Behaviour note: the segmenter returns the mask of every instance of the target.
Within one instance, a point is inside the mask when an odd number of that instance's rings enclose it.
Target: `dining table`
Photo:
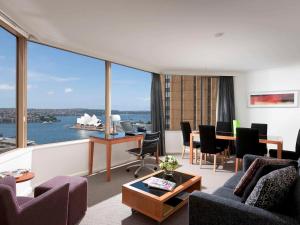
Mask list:
[[[282,137],[278,136],[266,136],[262,137],[262,135],[259,139],[259,143],[268,144],[272,144],[277,146],[277,158],[280,159],[282,158],[282,154],[283,142]],[[199,132],[200,131],[192,131],[190,134],[190,144],[189,159],[189,163],[192,164],[193,164],[194,155],[193,146],[193,142],[196,137],[198,138],[200,137]],[[228,135],[225,131],[224,133],[216,135],[216,139],[223,140],[234,141],[236,140],[236,136],[231,133],[228,133]]]

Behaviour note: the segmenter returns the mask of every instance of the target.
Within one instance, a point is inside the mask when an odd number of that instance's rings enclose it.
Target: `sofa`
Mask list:
[[[287,198],[278,211],[274,212],[242,203],[240,197],[234,195],[233,192],[240,179],[251,164],[256,158],[262,156],[245,155],[243,159],[243,169],[232,177],[220,188],[216,190],[213,194],[209,194],[198,191],[192,193],[189,198],[189,224],[192,225],[267,225],[300,225],[300,182],[299,173],[294,185],[291,189]]]

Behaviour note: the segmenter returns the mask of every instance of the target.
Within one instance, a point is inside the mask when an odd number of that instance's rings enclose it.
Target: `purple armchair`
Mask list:
[[[3,225],[67,225],[68,206],[69,184],[65,184],[52,189],[46,192],[35,198],[25,197],[16,197],[16,185],[14,177],[6,177],[0,180],[0,224]]]

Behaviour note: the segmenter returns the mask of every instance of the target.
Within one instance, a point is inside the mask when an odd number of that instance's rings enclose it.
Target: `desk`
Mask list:
[[[115,135],[108,135],[103,137],[91,136],[89,139],[89,157],[88,161],[89,169],[89,173],[87,174],[91,175],[93,171],[93,167],[94,149],[94,145],[95,143],[102,144],[106,145],[106,173],[107,181],[111,181],[111,165],[112,145],[116,144],[128,142],[138,142],[138,146],[140,149],[142,141],[144,137],[143,135],[129,136],[125,136],[122,132],[121,134]]]
[[[282,154],[283,142],[281,137],[275,136],[267,136],[266,139],[259,139],[260,144],[261,143],[268,144],[272,144],[277,145],[277,158],[280,159],[282,158]],[[189,160],[190,164],[193,164],[193,156],[194,158],[193,149],[193,141],[195,136],[199,136],[199,131],[193,131],[190,135],[190,151]],[[216,138],[222,140],[227,140],[234,141],[236,140],[236,136],[230,136],[220,135],[216,135]]]

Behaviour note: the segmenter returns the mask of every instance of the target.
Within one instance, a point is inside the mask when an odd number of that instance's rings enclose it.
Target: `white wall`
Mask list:
[[[294,151],[297,133],[300,126],[300,108],[248,108],[247,97],[250,92],[274,91],[289,90],[300,90],[300,66],[292,66],[294,67],[279,68],[268,70],[252,72],[235,77],[235,96],[237,119],[241,121],[241,126],[249,127],[252,122],[263,123],[268,123],[268,131],[269,135],[280,136],[283,138],[284,148],[285,149]]]
[[[17,169],[18,168],[27,168],[32,170],[36,176],[31,182],[22,183],[17,185],[18,194],[22,195],[26,195],[30,193],[33,187],[57,175],[86,175],[88,171],[88,140],[78,140],[80,141],[62,142],[64,143],[51,144],[36,146],[23,149],[17,149],[0,155],[0,171]],[[112,166],[116,166],[136,159],[125,151],[127,149],[137,147],[135,142],[113,145],[112,154]],[[99,144],[95,144],[94,165],[94,171],[104,170],[106,166],[106,160],[105,147]]]

